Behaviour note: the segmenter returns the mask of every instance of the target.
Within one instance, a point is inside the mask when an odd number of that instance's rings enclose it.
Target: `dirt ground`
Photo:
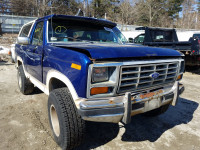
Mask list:
[[[149,118],[142,115],[134,116],[132,119],[131,124],[125,126],[121,123],[117,124],[101,123],[88,123],[87,134],[84,144],[76,149],[83,150],[95,149],[98,150],[159,150],[200,150],[200,110],[199,106],[200,98],[200,77],[197,73],[185,72],[182,82],[185,86],[185,91],[181,96],[178,103],[174,108],[172,105],[166,113],[157,117]],[[47,112],[47,96],[37,89],[36,88],[32,95],[22,95],[19,91],[17,84],[16,70],[13,64],[6,62],[0,62],[0,150],[38,150],[42,149],[47,150],[61,150],[54,141],[52,137],[52,134],[49,126]]]

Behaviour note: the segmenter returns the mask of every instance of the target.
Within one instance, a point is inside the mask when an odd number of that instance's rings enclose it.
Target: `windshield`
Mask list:
[[[126,38],[123,35],[116,27],[112,28],[110,28],[93,24],[87,23],[89,24],[79,24],[81,23],[76,21],[60,20],[49,20],[48,31],[48,42],[54,43],[58,43],[77,42],[90,42],[107,43],[111,43],[122,44],[127,42]]]
[[[200,39],[200,34],[193,34],[193,38],[197,38]]]

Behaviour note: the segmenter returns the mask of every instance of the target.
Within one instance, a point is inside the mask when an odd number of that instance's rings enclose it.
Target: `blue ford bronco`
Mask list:
[[[148,47],[136,45],[129,43],[118,29],[115,23],[109,21],[93,18],[73,16],[57,15],[50,15],[25,24],[22,28],[17,39],[17,43],[15,48],[18,72],[18,83],[20,91],[24,94],[30,94],[36,86],[48,95],[48,115],[50,124],[55,140],[62,149],[71,149],[77,146],[82,142],[85,131],[85,121],[117,123],[121,121],[125,124],[130,123],[131,117],[137,114],[143,113],[148,116],[155,116],[164,113],[168,108],[170,104],[176,105],[179,96],[184,90],[184,86],[178,82],[182,79],[184,68],[184,55],[177,51],[169,49]]]

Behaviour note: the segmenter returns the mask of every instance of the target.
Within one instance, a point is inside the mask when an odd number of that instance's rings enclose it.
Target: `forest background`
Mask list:
[[[100,18],[104,18],[109,20],[120,24],[144,26],[161,27],[175,28],[194,29],[200,29],[200,0],[120,0],[122,1],[116,0],[0,0],[0,14],[16,15],[23,16],[41,17],[46,15],[55,14],[76,15],[79,9],[83,10],[82,11],[82,15],[84,16]]]

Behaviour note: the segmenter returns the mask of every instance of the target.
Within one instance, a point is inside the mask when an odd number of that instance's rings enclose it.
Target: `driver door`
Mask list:
[[[27,70],[30,75],[41,82],[42,82],[42,65],[43,47],[43,30],[44,22],[42,21],[38,22],[37,22],[33,32],[32,38],[30,44],[29,46],[28,44],[26,55],[27,55],[26,59],[27,65]]]

